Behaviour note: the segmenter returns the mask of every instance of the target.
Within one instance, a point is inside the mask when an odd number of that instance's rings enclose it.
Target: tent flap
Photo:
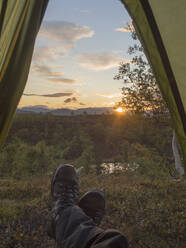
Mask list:
[[[185,171],[186,169],[186,116],[185,112],[186,108],[186,72],[185,68],[186,62],[186,29],[181,28],[186,24],[186,1],[184,0],[177,1],[171,0],[121,0],[130,14],[139,38],[144,48],[147,57],[151,65],[158,83],[163,96],[167,104],[172,118],[175,131],[182,151],[184,162]]]
[[[15,0],[0,0],[0,144],[1,146],[8,132],[10,125],[26,83],[30,66],[36,37],[48,3],[48,0],[23,0],[19,1]]]

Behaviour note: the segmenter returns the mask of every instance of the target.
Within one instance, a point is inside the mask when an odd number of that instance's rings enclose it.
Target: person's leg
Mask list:
[[[126,238],[119,232],[115,230],[108,230],[104,231],[104,230],[96,226],[92,219],[85,214],[82,209],[77,206],[66,208],[60,216],[56,222],[56,240],[59,247],[66,248],[127,248],[128,246]]]
[[[127,240],[121,233],[114,229],[109,229],[105,231],[104,231],[92,240],[89,241],[85,247],[86,248],[128,248],[128,242]]]
[[[77,206],[71,206],[73,207],[69,207],[63,211],[56,221],[56,241],[60,248],[76,248],[74,247],[80,248],[84,248],[90,240],[94,239],[97,235],[102,233],[104,231],[103,230],[96,226],[96,225],[91,218],[86,215],[85,214],[82,209]]]
[[[114,230],[109,230],[105,231],[98,227],[94,220],[94,216],[88,216],[81,208],[77,206],[78,202],[78,181],[77,176],[73,167],[69,165],[60,165],[57,169],[52,180],[51,189],[52,194],[54,201],[53,215],[53,219],[50,232],[50,236],[52,236],[57,240],[58,247],[63,248],[85,248],[120,247],[124,248],[128,247],[126,239],[123,235],[118,232]],[[90,200],[91,193],[84,198]],[[84,207],[88,206],[84,200],[79,202],[84,202]]]

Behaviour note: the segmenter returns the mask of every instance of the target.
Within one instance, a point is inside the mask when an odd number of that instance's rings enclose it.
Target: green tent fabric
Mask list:
[[[7,134],[15,111],[23,92],[27,79],[29,71],[35,40],[49,0],[0,0],[0,146],[1,146]]]
[[[163,96],[166,101],[172,118],[175,131],[182,151],[185,171],[186,169],[186,113],[185,115],[186,107],[186,29],[184,28],[186,24],[186,0],[181,0],[177,1],[173,0],[121,0],[130,14],[138,36],[145,50],[146,55],[151,65]]]

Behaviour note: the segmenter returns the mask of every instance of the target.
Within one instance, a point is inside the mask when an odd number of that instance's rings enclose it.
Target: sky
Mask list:
[[[129,56],[126,51],[133,41],[132,40],[129,32],[124,28],[131,20],[126,10],[119,0],[58,0],[50,0],[45,16],[36,41],[30,72],[25,90],[18,107],[33,106],[38,105],[50,108],[70,108],[75,109],[89,107],[113,107],[115,103],[121,99],[121,94],[122,82],[117,80],[113,80],[114,75],[116,75],[121,61],[129,61]]]

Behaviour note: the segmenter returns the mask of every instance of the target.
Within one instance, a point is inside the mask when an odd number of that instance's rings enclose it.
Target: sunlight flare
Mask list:
[[[115,110],[119,113],[122,113],[124,111],[122,107],[119,107]]]

